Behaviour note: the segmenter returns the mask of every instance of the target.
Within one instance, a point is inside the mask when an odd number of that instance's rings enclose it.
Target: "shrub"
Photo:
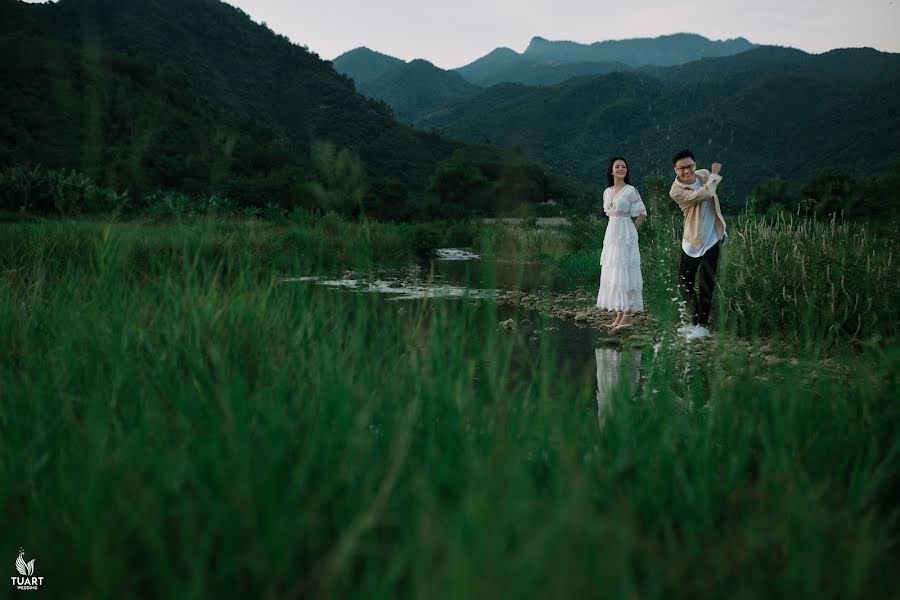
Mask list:
[[[76,171],[49,169],[39,166],[12,166],[0,172],[0,210],[52,215],[69,215],[102,213],[121,209],[126,203],[127,195],[98,185],[85,175]]]

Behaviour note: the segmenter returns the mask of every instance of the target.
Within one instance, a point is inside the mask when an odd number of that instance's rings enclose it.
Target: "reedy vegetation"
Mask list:
[[[470,301],[384,306],[378,299],[278,281],[280,275],[350,267],[371,268],[387,257],[410,259],[414,227],[306,219],[293,225],[210,221],[166,225],[61,223],[7,225],[0,241],[0,395],[0,504],[12,527],[3,527],[3,546],[34,552],[49,591],[69,597],[217,596],[296,597],[567,597],[600,594],[622,597],[884,596],[893,590],[897,532],[898,414],[895,401],[900,353],[886,303],[898,295],[889,252],[872,254],[850,225],[746,220],[735,225],[723,265],[723,329],[710,357],[694,358],[670,336],[674,220],[661,214],[641,233],[649,301],[659,307],[661,350],[647,349],[642,387],[634,399],[620,393],[598,429],[593,374],[559,372],[549,341],[532,357],[517,340],[497,331],[494,306]],[[477,244],[499,256],[541,256],[569,285],[590,284],[570,254],[586,264],[595,258],[603,224],[583,223],[570,231],[590,231],[588,244],[559,230],[474,226]],[[759,329],[776,323],[784,335],[806,336],[799,370],[749,359],[726,330],[741,327],[739,306]],[[871,330],[827,329],[829,353],[851,367],[852,376],[811,371],[824,348],[798,324],[849,314],[857,289],[875,296],[863,320],[884,337],[850,346]],[[753,311],[764,294],[797,279],[811,300]],[[831,282],[867,261],[859,286],[832,292]],[[824,273],[814,261],[829,259],[839,269]],[[514,357],[527,367],[511,370]],[[743,273],[752,264],[757,280]]]

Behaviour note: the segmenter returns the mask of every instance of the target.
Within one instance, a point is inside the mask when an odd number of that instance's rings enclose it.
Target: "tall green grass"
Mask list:
[[[363,221],[346,221],[332,213],[320,217],[299,210],[291,219],[277,222],[255,219],[221,219],[201,217],[163,224],[136,221],[113,224],[83,221],[46,221],[35,224],[6,224],[0,239],[0,271],[36,269],[55,274],[67,268],[82,268],[93,263],[96,247],[114,248],[114,258],[124,275],[145,270],[168,272],[172,264],[171,259],[200,261],[208,265],[232,264],[237,260],[244,260],[248,268],[266,274],[293,275],[353,268],[395,267],[428,257],[440,246],[471,246],[478,229],[466,223],[382,224]]]
[[[18,243],[4,243],[0,295],[0,502],[5,520],[0,539],[10,569],[19,546],[31,557],[50,597],[85,598],[178,597],[687,597],[887,597],[896,587],[898,471],[900,463],[897,404],[900,351],[895,339],[836,350],[853,375],[816,370],[814,350],[800,357],[800,367],[766,365],[721,334],[710,352],[696,355],[663,332],[657,351],[646,349],[642,384],[636,397],[614,396],[612,410],[598,426],[593,375],[559,371],[551,342],[544,340],[538,356],[525,355],[510,334],[497,331],[497,313],[491,304],[463,302],[384,303],[374,297],[279,281],[274,266],[301,260],[262,252],[280,234],[249,226],[151,229],[78,225],[11,230]]]
[[[819,221],[780,214],[774,219],[747,217],[737,220],[727,251],[720,306],[724,313],[723,318],[740,322],[745,332],[755,326],[767,331],[780,331],[799,336],[801,331],[818,333],[823,337],[841,336],[867,339],[873,336],[896,336],[898,332],[897,307],[900,303],[900,280],[897,276],[897,259],[900,243],[896,226],[893,232],[878,232],[866,223],[833,220]]]
[[[818,342],[853,339],[861,341],[898,335],[897,307],[900,303],[900,278],[896,277],[900,237],[897,225],[800,218],[782,215],[769,219],[747,214],[729,220],[729,237],[720,258],[713,318],[722,329],[734,330],[745,336],[763,335]],[[597,289],[599,262],[606,221],[577,221],[569,228],[499,226],[484,230],[477,242],[485,249],[493,249],[498,256],[545,262],[557,289]],[[639,231],[646,310],[668,322],[677,318],[679,297],[676,283],[681,250],[682,216],[662,214],[651,215]]]

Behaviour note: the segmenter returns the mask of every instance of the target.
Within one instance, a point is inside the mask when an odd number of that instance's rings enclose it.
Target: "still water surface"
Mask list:
[[[338,293],[361,293],[378,295],[387,303],[416,302],[426,298],[451,300],[464,298],[490,301],[498,290],[532,291],[547,286],[545,271],[539,263],[487,261],[465,248],[438,249],[434,260],[400,269],[382,270],[371,276],[350,272],[331,277],[302,277],[288,278],[283,281],[324,287]],[[534,368],[537,363],[548,358],[542,352],[542,342],[553,348],[554,367],[563,377],[594,378],[596,382],[594,397],[585,400],[597,408],[601,418],[611,408],[612,398],[633,397],[639,388],[641,380],[643,353],[640,349],[626,350],[599,331],[582,326],[570,320],[559,319],[505,305],[498,305],[497,311],[498,322],[513,319],[515,328],[507,333],[516,348],[512,365],[513,371]]]

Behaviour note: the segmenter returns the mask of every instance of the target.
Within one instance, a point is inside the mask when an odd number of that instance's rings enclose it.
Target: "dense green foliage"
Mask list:
[[[828,167],[870,174],[886,170],[900,155],[900,111],[896,110],[900,87],[900,57],[867,50],[846,50],[815,56],[784,49],[762,48],[731,57],[705,60],[661,71],[616,74],[572,80],[556,86],[539,88],[508,84],[491,87],[474,96],[448,105],[416,121],[417,126],[436,130],[461,139],[519,147],[557,170],[585,181],[599,181],[608,155],[626,155],[640,175],[672,175],[670,156],[681,147],[693,148],[702,166],[718,159],[725,167],[720,196],[731,200],[732,209],[742,207],[745,197],[766,178],[780,176],[796,191]]]
[[[74,196],[63,202],[47,200],[48,181],[74,172],[115,196],[128,193],[127,211],[154,211],[159,195],[183,194],[176,204],[232,204],[249,209],[312,209],[387,219],[436,218],[426,209],[449,202],[446,196],[435,195],[430,183],[440,163],[466,147],[431,134],[418,133],[392,120],[389,107],[357,95],[350,81],[334,72],[330,65],[252,21],[244,14],[221,2],[156,0],[134,2],[66,0],[52,5],[30,5],[3,0],[0,36],[0,89],[6,106],[0,119],[0,169],[4,169],[3,209],[51,213],[88,213],[115,208],[107,203],[83,205]],[[509,197],[478,199],[486,215],[511,205]],[[530,172],[541,180],[550,176],[536,166]]]
[[[628,155],[636,176],[671,177],[670,152],[684,145],[696,149],[701,166],[717,159],[726,165],[720,194],[730,212],[739,212],[752,193],[758,211],[812,206],[822,214],[843,210],[846,216],[891,214],[894,184],[889,168],[900,154],[900,111],[896,111],[898,56],[862,49],[836,51],[814,56],[790,49],[764,47],[735,55],[701,60],[676,67],[580,78],[547,88],[505,84],[477,92],[458,76],[421,61],[395,64],[380,54],[381,76],[368,81],[369,92],[390,101],[399,116],[433,132],[421,133],[394,122],[384,101],[366,100],[330,64],[252,21],[240,11],[214,0],[179,3],[172,0],[63,0],[56,4],[30,5],[3,0],[1,87],[6,109],[0,119],[0,168],[72,170],[115,195],[129,194],[129,210],[146,210],[158,190],[202,198],[218,197],[244,208],[315,209],[385,219],[415,219],[486,214],[541,214],[543,201],[552,199],[567,212],[591,211],[590,190],[563,177],[602,187],[604,161],[611,153]],[[523,163],[527,180],[511,183],[477,147],[448,142],[437,133],[511,150],[501,163]],[[21,190],[0,192],[19,199],[4,205],[8,211],[23,207],[52,212],[90,212],[100,209],[63,202],[21,201]],[[580,50],[549,43],[545,51],[576,52],[565,60],[578,60]]]
[[[672,176],[668,156],[681,147],[693,147],[701,161],[719,160],[727,165],[726,184],[720,189],[735,212],[743,206],[744,198],[767,179],[778,178],[787,183],[783,193],[799,195],[813,178],[824,177],[829,169],[866,172],[860,179],[885,171],[900,154],[900,113],[897,109],[900,57],[867,49],[836,50],[816,56],[785,48],[763,47],[730,56],[709,58],[674,67],[648,67],[631,72],[581,78],[548,88],[508,84],[496,85],[475,94],[466,90],[440,104],[441,93],[431,93],[434,102],[412,102],[428,96],[422,92],[437,76],[393,80],[390,93],[380,89],[367,92],[399,108],[416,126],[470,141],[520,148],[559,171],[587,182],[597,182],[607,156],[625,153],[643,174]],[[484,59],[505,70],[526,59],[508,49],[499,49]],[[878,208],[865,208],[857,213],[878,212]],[[511,81],[530,81],[512,76]],[[560,68],[578,65],[562,63]]]
[[[260,122],[291,141],[300,150],[308,149],[315,141],[325,141],[357,153],[375,174],[424,182],[435,163],[458,146],[437,137],[417,132],[394,121],[385,106],[356,94],[351,81],[335,72],[330,64],[304,48],[271,31],[265,24],[256,24],[243,12],[218,0],[62,0],[56,4],[32,7],[30,14],[53,33],[84,49],[142,56],[183,71],[192,89],[221,105]]]
[[[790,188],[787,182],[779,177],[770,178],[760,183],[748,200],[753,213],[775,215],[786,212],[799,214],[826,215],[836,214],[851,217],[876,217],[894,219],[900,210],[900,160],[883,174],[861,176],[851,171],[828,168],[809,180],[799,190]]]
[[[278,189],[294,180],[310,179],[314,171],[295,149],[276,137],[271,131],[216,107],[193,93],[185,77],[176,71],[112,54],[89,55],[46,35],[16,32],[0,37],[0,88],[6,107],[0,119],[0,166],[39,164],[51,168],[74,168],[104,186],[128,192],[134,201],[161,187],[193,194],[219,191],[244,204],[255,204],[257,193],[288,203]]]
[[[506,214],[513,214],[519,208],[519,216],[534,216],[527,213],[546,199],[566,198],[568,207],[580,208],[591,202],[591,196],[581,188],[562,178],[546,174],[540,167],[520,154],[513,152],[502,152],[486,145],[455,152],[451,158],[441,163],[431,181],[431,187],[436,197],[442,199],[442,205],[432,207],[428,213],[449,217],[490,214],[493,210]]]
[[[726,330],[699,355],[671,340],[668,313],[660,313],[660,345],[643,351],[642,384],[635,396],[619,385],[598,427],[595,372],[560,368],[552,338],[546,336],[535,353],[517,336],[497,331],[497,312],[490,302],[384,303],[371,295],[343,293],[279,279],[279,273],[309,273],[338,246],[348,252],[334,268],[362,266],[398,227],[342,224],[328,236],[324,220],[310,219],[290,228],[217,221],[162,227],[60,223],[8,226],[0,238],[0,318],[8,327],[0,342],[0,505],[13,526],[2,528],[0,543],[36,557],[45,592],[54,597],[477,597],[570,598],[604,594],[625,597],[888,597],[896,588],[898,444],[896,398],[900,357],[895,335],[856,348],[795,345],[793,366],[754,359]],[[834,245],[853,255],[852,236],[836,231]],[[525,231],[522,241],[539,244],[542,233]],[[759,257],[776,272],[790,267]],[[804,276],[816,281],[825,275],[809,268]],[[757,250],[770,242],[755,237],[749,242]],[[648,259],[647,279],[660,277]],[[654,222],[653,235],[662,236],[666,226]],[[843,369],[822,367],[828,356]],[[818,302],[829,292],[811,287]],[[791,233],[777,228],[778,245]],[[307,239],[331,245],[309,249]]]

